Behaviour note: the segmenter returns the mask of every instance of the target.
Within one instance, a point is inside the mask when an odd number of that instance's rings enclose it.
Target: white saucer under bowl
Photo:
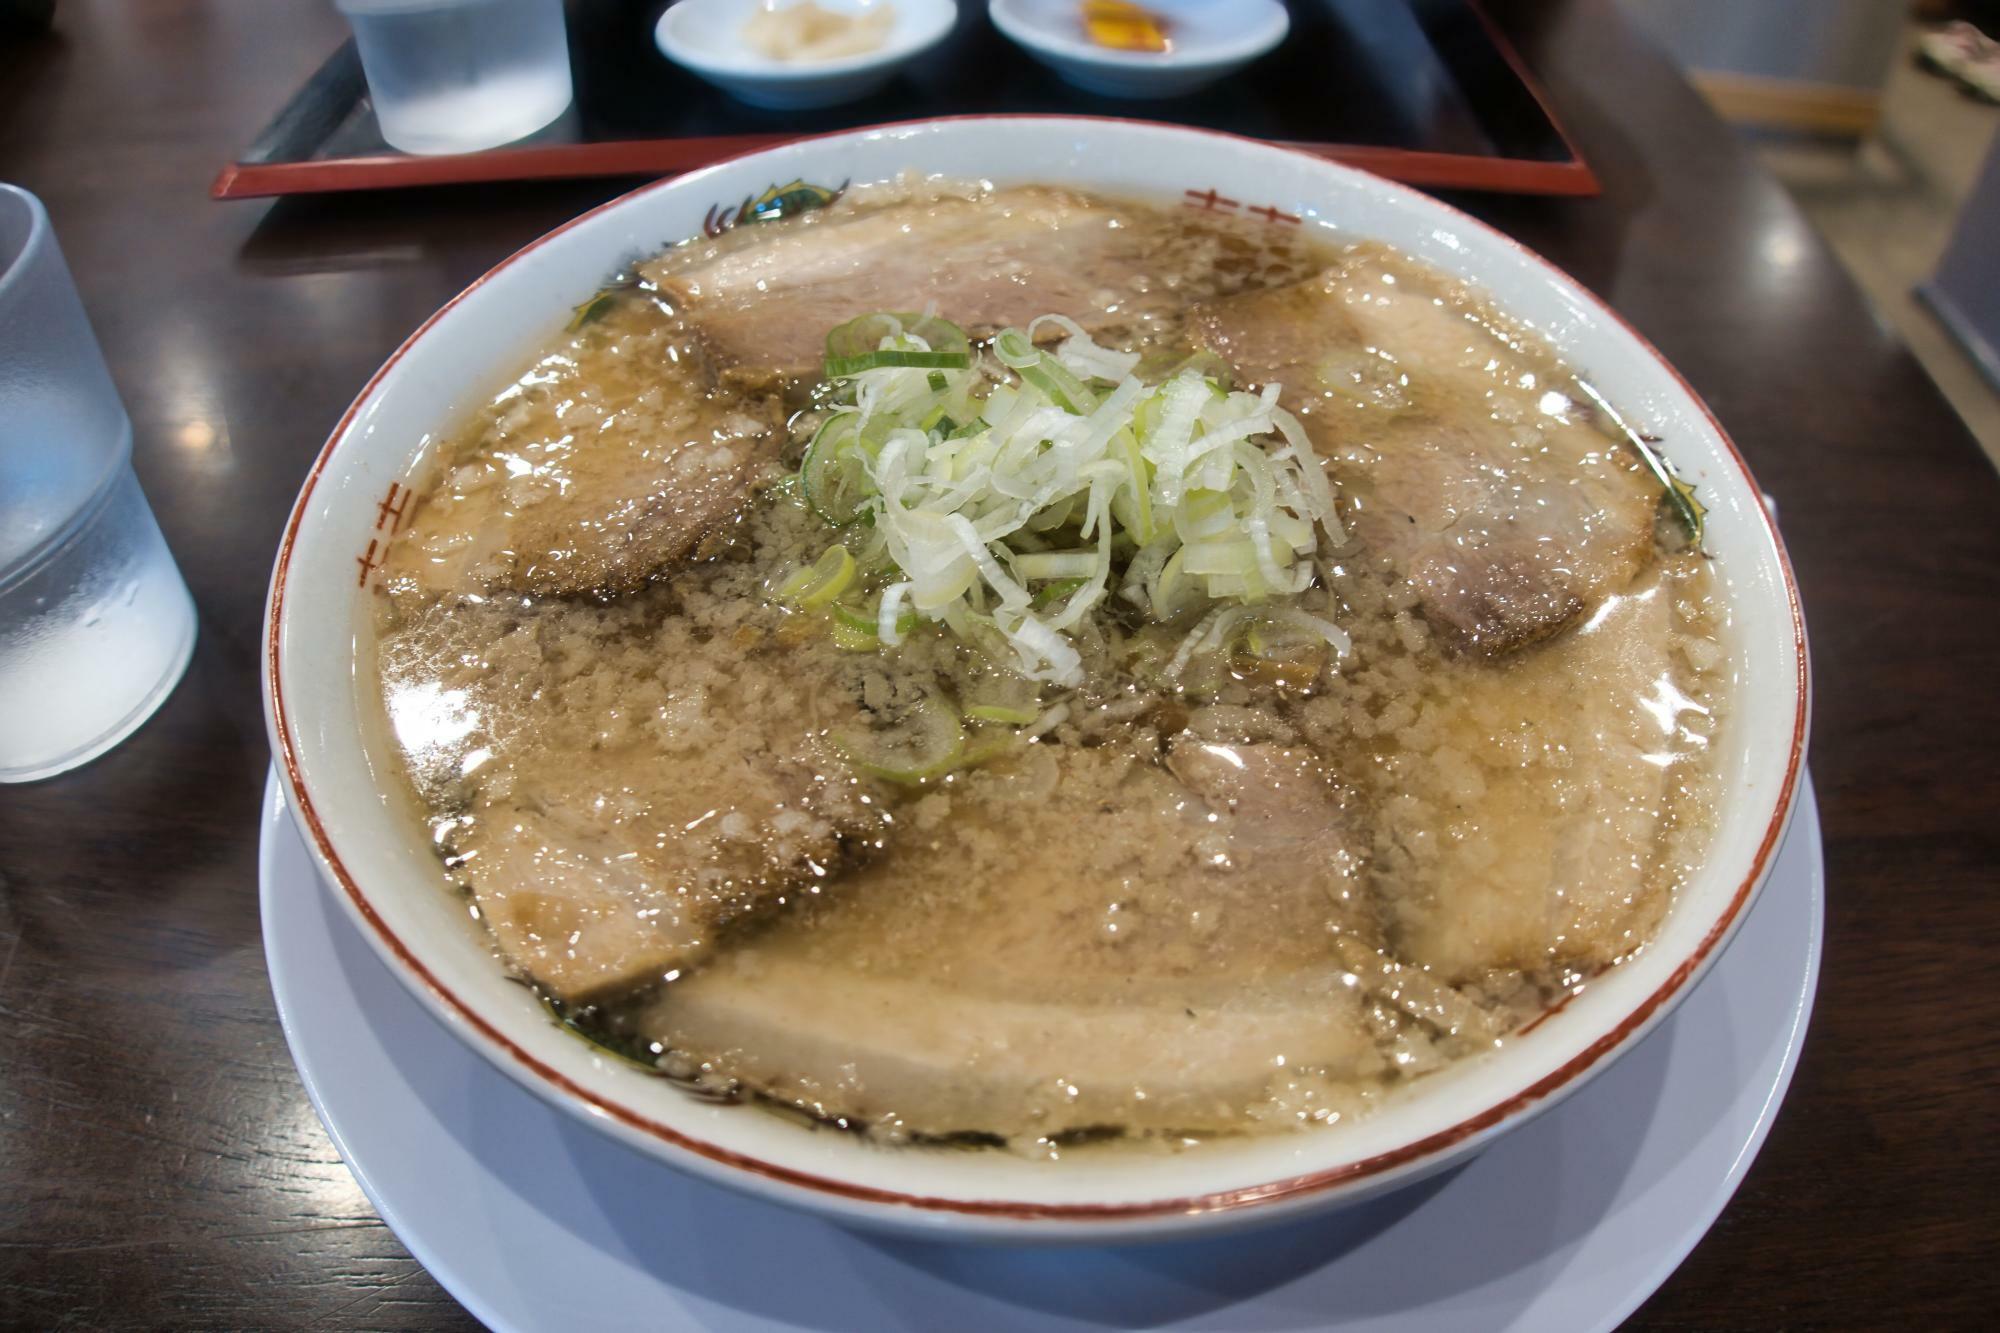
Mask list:
[[[1766,886],[1725,956],[1667,1021],[1587,1088],[1454,1171],[1343,1210],[1216,1240],[1096,1249],[1043,1249],[883,1239],[701,1182],[630,1150],[538,1100],[441,1028],[384,967],[322,884],[285,808],[274,773],[265,796],[260,872],[264,939],[274,995],[303,1083],[332,1140],[384,1221],[447,1290],[496,1331],[599,1328],[799,1330],[904,1328],[1086,1330],[1117,1328],[1410,1330],[1611,1329],[1657,1288],[1716,1219],[1763,1142],[1791,1078],[1812,1004],[1820,957],[1824,881],[1817,807],[1807,784]]]

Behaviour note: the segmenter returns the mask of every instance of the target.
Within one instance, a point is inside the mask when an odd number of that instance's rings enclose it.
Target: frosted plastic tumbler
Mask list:
[[[194,607],[131,468],[131,427],[101,355],[41,203],[26,191],[0,183],[0,782],[20,782],[51,776],[95,758],[135,731],[170,693],[187,666],[195,638]]]
[[[447,154],[474,151],[513,141],[544,127],[564,112],[573,97],[562,0],[334,0],[353,28],[381,134],[389,144],[411,154]]]

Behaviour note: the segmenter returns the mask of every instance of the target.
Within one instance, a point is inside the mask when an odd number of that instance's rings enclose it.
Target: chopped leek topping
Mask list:
[[[805,455],[800,474],[801,486],[809,507],[819,518],[837,527],[854,521],[865,495],[866,480],[861,465],[858,413],[842,412],[829,417],[816,434]]]
[[[1088,580],[1083,577],[1063,578],[1047,584],[1036,592],[1033,604],[1039,608],[1064,600],[1084,586]]]
[[[905,617],[946,625],[962,639],[1009,654],[1022,677],[1072,687],[1082,682],[1081,657],[1069,634],[1092,609],[1115,594],[1159,621],[1292,595],[1311,587],[1320,535],[1343,542],[1330,483],[1296,419],[1278,406],[1278,385],[1256,394],[1230,391],[1193,364],[1152,385],[1135,377],[1139,356],[1099,346],[1073,321],[1054,315],[999,334],[991,348],[999,366],[974,363],[962,330],[932,315],[871,314],[838,327],[828,338],[829,372],[842,405],[816,435],[801,470],[801,487],[813,511],[832,525],[863,524],[867,535],[855,544],[865,587],[882,589],[875,638],[889,648],[902,641]],[[942,347],[961,360],[949,368],[876,361],[852,370],[833,370],[880,353],[933,355]],[[1319,639],[1344,655],[1348,638],[1330,623],[1306,616]],[[1034,335],[1048,324],[1068,335],[1053,351],[1035,346]]]
[[[962,765],[966,748],[966,733],[958,713],[936,696],[927,696],[893,723],[860,732],[847,732],[835,737],[836,743],[852,764],[864,771],[895,782],[914,784],[941,776]]]
[[[936,352],[891,347],[843,358],[828,358],[824,370],[829,378],[845,378],[869,370],[883,368],[929,368],[962,369],[969,364],[969,358],[963,354]]]
[[[1001,362],[1063,410],[1075,415],[1085,415],[1097,407],[1097,397],[1082,380],[1057,358],[1035,348],[1026,334],[1010,328],[1002,332],[995,342],[995,353]]]
[[[999,669],[987,674],[970,685],[962,699],[966,717],[1021,727],[1034,722],[1042,715],[1040,684],[1009,670]]]
[[[872,626],[864,631],[843,619],[836,619],[830,626],[830,636],[836,647],[846,652],[878,652],[881,644]]]
[[[878,634],[879,615],[874,611],[859,611],[844,605],[836,605],[833,609],[835,617],[839,622],[856,631],[865,633],[872,638]],[[897,617],[896,626],[898,634],[906,634],[917,628],[918,620],[914,612],[904,612]]]
[[[777,590],[778,600],[807,609],[817,609],[831,604],[854,582],[857,568],[854,558],[845,546],[835,545],[828,548],[813,566],[795,571],[782,581]]]
[[[980,720],[1019,726],[1034,722],[1040,715],[1040,710],[1036,708],[1021,709],[999,704],[973,704],[966,707],[966,716]]]
[[[963,330],[943,319],[909,312],[876,312],[859,317],[835,328],[826,339],[825,377],[836,380],[883,368],[964,369],[971,364],[970,347]]]

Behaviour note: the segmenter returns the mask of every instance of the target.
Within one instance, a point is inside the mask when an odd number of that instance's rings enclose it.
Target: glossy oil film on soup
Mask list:
[[[1111,1137],[1174,1144],[1392,1115],[1396,1089],[1493,1047],[1647,942],[1700,853],[1716,799],[1707,755],[1728,711],[1725,618],[1689,496],[1663,488],[1656,455],[1538,341],[1464,285],[1384,247],[1286,225],[1031,187],[996,191],[907,181],[635,259],[429,460],[373,590],[368,691],[439,856],[441,891],[463,892],[504,965],[580,1033],[698,1094],[757,1102],[895,1142],[996,1143],[1044,1155]]]

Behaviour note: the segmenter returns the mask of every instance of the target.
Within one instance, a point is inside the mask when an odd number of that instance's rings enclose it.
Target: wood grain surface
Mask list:
[[[258,703],[255,645],[269,563],[287,505],[327,431],[370,372],[437,305],[514,247],[624,187],[616,182],[479,187],[243,204],[209,202],[208,180],[343,36],[330,6],[265,0],[63,0],[51,37],[0,38],[0,174],[45,199],[135,425],[137,468],[202,612],[194,668],[154,722],[106,759],[49,783],[0,789],[0,1323],[23,1328],[462,1328],[472,1322],[381,1226],[331,1149],[295,1078],[264,978],[256,898],[257,813],[267,753]],[[1606,0],[1495,5],[1605,184],[1599,200],[1455,198],[1552,258],[1610,301],[1686,373],[1732,432],[1780,509],[1806,600],[1818,686],[1812,761],[1826,827],[1831,920],[1818,1008],[1799,1074],[1767,1147],[1713,1232],[1631,1323],[1638,1329],[1992,1328],[2000,1244],[2000,988],[1994,982],[2000,927],[2000,481],[1944,402],[1776,185]]]

